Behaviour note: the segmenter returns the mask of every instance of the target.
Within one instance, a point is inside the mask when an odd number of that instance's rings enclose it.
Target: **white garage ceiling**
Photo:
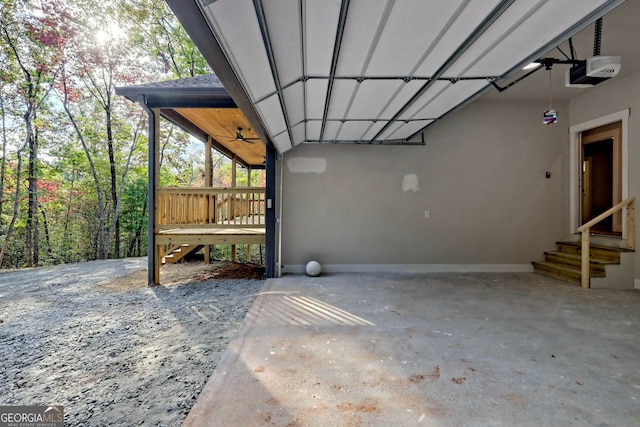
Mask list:
[[[299,144],[307,142],[398,144],[421,143],[418,133],[425,127],[485,92],[491,85],[491,80],[501,81],[611,10],[624,0],[372,0],[205,0],[197,5],[213,36],[267,135],[280,152],[285,152]],[[168,1],[180,18],[178,1]],[[194,29],[181,18],[193,38]]]

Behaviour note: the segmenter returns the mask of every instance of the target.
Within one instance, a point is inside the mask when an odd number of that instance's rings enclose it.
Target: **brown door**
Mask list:
[[[612,124],[582,132],[581,136],[582,146],[581,160],[582,164],[581,195],[581,223],[583,224],[607,210],[622,200],[621,157],[621,121]],[[622,229],[622,214],[618,213],[602,221],[591,229],[595,233],[617,235],[621,235]]]

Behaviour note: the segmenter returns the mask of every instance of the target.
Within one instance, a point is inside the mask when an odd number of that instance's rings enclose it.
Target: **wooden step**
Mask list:
[[[532,262],[535,272],[562,280],[579,285],[581,284],[581,271],[580,267],[571,266],[571,265],[545,261],[539,262],[535,261]],[[605,277],[604,271],[590,271],[590,277]]]
[[[545,252],[545,261],[581,268],[581,264],[582,260],[580,255],[557,251],[553,251],[549,252]],[[617,263],[611,260],[590,257],[590,268],[592,272],[600,272],[604,274],[606,265],[616,264]]]
[[[615,263],[620,263],[620,253],[627,252],[632,252],[632,250],[625,248],[616,247],[594,244],[590,244],[590,256],[597,259],[613,261]],[[577,255],[581,255],[582,251],[581,242],[564,241],[556,242],[559,252]]]
[[[181,244],[181,245],[162,257],[162,264],[171,263],[175,263],[183,259],[190,254],[199,250],[202,249],[203,245],[197,245]]]
[[[540,262],[532,262],[535,272],[572,283],[581,285],[582,246],[581,242],[569,241],[557,241],[557,251],[550,251],[544,253],[545,260]],[[606,277],[606,266],[619,264],[621,259],[620,253],[634,252],[630,249],[591,243],[589,253],[590,278],[602,278]]]

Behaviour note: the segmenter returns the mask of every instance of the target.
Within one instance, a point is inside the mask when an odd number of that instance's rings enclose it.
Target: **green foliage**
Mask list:
[[[146,115],[139,106],[114,95],[115,87],[196,75],[210,72],[207,64],[163,0],[141,0],[106,2],[94,0],[0,0],[0,96],[2,101],[0,134],[6,147],[0,158],[4,167],[0,190],[0,246],[7,241],[0,267],[22,267],[28,262],[24,245],[29,241],[27,154],[32,153],[34,193],[37,209],[31,223],[35,228],[35,246],[37,263],[41,265],[96,259],[104,255],[101,241],[110,246],[106,249],[110,256],[145,256],[147,251],[147,163],[148,159]],[[202,184],[203,159],[202,144],[165,122],[162,129],[163,145],[163,166],[160,174],[163,185],[197,186]],[[25,121],[25,106],[30,108],[29,122],[34,138],[33,153],[23,149],[28,131]],[[18,160],[22,160],[22,172],[17,176]],[[14,210],[15,190],[21,191]],[[13,218],[13,233],[8,236],[8,228]]]
[[[123,242],[126,251],[125,256],[143,256],[147,254],[146,247],[147,247],[148,203],[148,196],[146,170],[140,168],[132,172],[134,176],[125,187],[122,203],[122,218],[121,225]]]
[[[251,259],[247,259],[247,245],[236,245],[236,262],[249,262],[254,264],[263,265],[265,261],[265,249],[263,245],[253,244],[251,247]],[[230,260],[232,257],[232,245],[215,245],[211,254],[212,259],[223,260]]]
[[[131,24],[130,32],[132,43],[143,48],[159,68],[162,74],[171,78],[182,78],[205,74],[211,72],[210,67],[190,39],[186,32],[170,10],[168,9],[164,0],[133,0],[125,2],[119,2],[118,7],[122,14]]]

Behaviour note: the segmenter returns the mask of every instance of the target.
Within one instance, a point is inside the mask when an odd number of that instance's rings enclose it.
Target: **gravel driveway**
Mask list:
[[[98,261],[53,267],[4,272],[0,275],[0,405],[63,405],[65,413],[65,426],[122,426],[145,425],[179,426],[191,408],[222,354],[240,326],[247,311],[265,281],[258,279],[214,279],[218,271],[224,270],[229,264],[188,263],[163,267],[163,286],[150,288],[146,284],[146,257],[120,260]]]

